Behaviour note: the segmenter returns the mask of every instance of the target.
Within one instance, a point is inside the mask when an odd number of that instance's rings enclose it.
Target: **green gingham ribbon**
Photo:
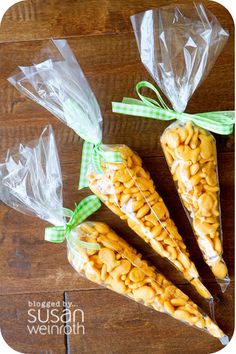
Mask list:
[[[71,98],[66,99],[63,103],[63,108],[65,119],[68,125],[85,141],[83,145],[80,176],[79,185],[79,189],[81,189],[88,186],[88,181],[87,176],[89,165],[92,164],[93,168],[97,174],[101,174],[104,172],[101,166],[102,162],[122,162],[121,154],[118,151],[108,150],[104,148],[102,142],[98,140],[100,139],[97,134],[96,136],[91,135],[91,124],[93,123],[93,119],[90,119],[86,109],[87,102],[83,101],[80,96],[81,102],[80,103],[75,100]],[[93,110],[95,113],[97,110],[97,103],[93,100],[91,100],[90,104],[95,106]]]
[[[88,181],[87,177],[88,169],[91,162],[96,173],[100,174],[104,173],[103,168],[102,170],[101,163],[104,162],[108,162],[119,163],[123,162],[120,152],[111,150],[105,150],[103,149],[103,145],[101,143],[97,144],[94,144],[87,141],[85,141],[83,145],[82,156],[80,176],[79,185],[79,189],[81,189],[85,187],[88,187]]]
[[[149,118],[166,121],[176,119],[182,121],[186,121],[190,120],[197,125],[212,132],[223,135],[228,135],[233,132],[233,128],[235,115],[235,111],[222,111],[192,114],[184,113],[179,113],[169,108],[164,101],[156,87],[147,81],[142,81],[136,84],[136,91],[140,99],[141,100],[130,98],[123,98],[122,102],[112,102],[112,112],[128,115],[139,116]],[[140,93],[140,88],[147,87],[153,91],[157,97],[157,101],[151,98],[144,96]]]
[[[71,232],[75,227],[81,223],[89,216],[96,211],[101,207],[101,203],[98,197],[94,195],[90,195],[82,200],[75,208],[74,212],[69,209],[64,208],[64,215],[71,218],[65,226],[59,226],[49,227],[45,229],[45,240],[51,242],[58,243],[63,242],[66,238],[70,236]],[[86,241],[76,240],[79,247],[90,249],[98,249],[101,247],[97,243],[85,242]]]

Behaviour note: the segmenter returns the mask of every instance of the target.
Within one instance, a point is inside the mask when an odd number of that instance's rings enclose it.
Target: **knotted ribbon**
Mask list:
[[[104,162],[115,162],[113,163],[121,162],[123,161],[120,152],[111,150],[105,150],[103,147],[102,143],[94,144],[87,141],[85,141],[83,145],[81,164],[80,178],[79,183],[79,189],[81,189],[85,187],[88,187],[88,181],[87,177],[89,166],[91,163],[96,173],[100,174],[104,173],[103,168],[102,170],[101,163]]]
[[[224,135],[228,135],[233,132],[233,128],[235,115],[235,111],[222,111],[202,113],[193,114],[183,113],[179,113],[170,109],[164,101],[156,87],[147,81],[142,81],[136,84],[136,91],[140,99],[141,100],[130,98],[123,98],[122,102],[112,102],[112,112],[128,115],[138,116],[160,120],[167,121],[176,119],[182,121],[186,121],[190,120],[198,126],[218,134]],[[157,97],[157,100],[144,96],[140,92],[140,88],[147,87],[153,91]]]
[[[88,169],[91,163],[94,170],[97,174],[101,174],[104,172],[101,166],[102,162],[122,162],[121,154],[116,151],[106,149],[101,142],[100,133],[92,131],[92,126],[93,120],[88,113],[86,108],[87,102],[83,102],[82,97],[80,103],[71,97],[63,101],[63,106],[64,118],[69,126],[84,140],[81,163],[81,167],[79,185],[79,189],[81,189],[88,186],[88,178],[87,180]],[[97,102],[92,99],[91,98],[91,102],[88,103],[93,106],[93,112],[97,112]]]
[[[45,240],[50,242],[59,243],[64,241],[68,237],[70,237],[71,232],[74,228],[85,220],[89,216],[99,209],[101,205],[99,198],[94,195],[90,195],[82,200],[76,207],[74,211],[64,208],[64,216],[70,217],[69,221],[65,225],[61,226],[47,227],[45,230]],[[78,239],[77,242],[78,246],[84,248],[96,250],[101,248],[97,243],[86,242]]]

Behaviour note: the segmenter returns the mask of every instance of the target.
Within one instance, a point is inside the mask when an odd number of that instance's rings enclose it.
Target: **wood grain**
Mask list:
[[[0,296],[0,309],[1,331],[4,339],[14,349],[22,353],[51,353],[66,354],[66,340],[64,332],[64,318],[62,317],[64,308],[63,306],[64,296],[62,292],[44,293],[17,294],[4,296]],[[50,334],[44,335],[32,332],[33,325],[37,332],[38,326],[42,326],[44,321],[49,328],[46,329]],[[56,321],[59,328],[52,328],[47,319]],[[51,311],[52,308],[57,309],[53,311],[60,319],[53,318]],[[47,303],[48,308],[43,308],[43,303]],[[51,307],[52,302],[55,304]],[[45,330],[42,331],[44,334]]]
[[[145,2],[133,0],[126,1],[126,0],[63,0],[47,0],[47,2],[43,2],[39,0],[29,0],[17,4],[7,11],[3,19],[0,40],[5,41],[10,41],[29,40],[35,40],[52,37],[56,38],[61,37],[85,36],[93,34],[99,35],[108,34],[116,34],[122,32],[131,32],[132,28],[130,24],[130,16],[148,9],[157,7],[156,0],[146,0]],[[203,0],[202,3],[217,16],[222,25],[233,28],[233,21],[231,16],[223,6],[217,3]],[[162,0],[158,0],[158,7],[167,5],[171,3],[176,4],[188,3],[188,0],[174,0],[170,1]],[[17,32],[15,30],[17,23]]]
[[[159,313],[120,295],[114,293],[108,290],[87,290],[76,292],[68,292],[68,299],[84,311],[85,317],[85,335],[71,335],[70,338],[72,350],[71,354],[88,354],[113,354],[128,353],[135,354],[144,352],[150,354],[157,353],[180,354],[208,354],[211,347],[211,353],[221,349],[221,345],[217,339],[211,337],[203,332],[180,323],[174,319],[165,314]],[[233,320],[231,314],[233,310],[233,296],[231,291],[224,296],[224,300],[218,302],[216,310],[216,317],[224,330],[231,336],[232,332]],[[228,312],[223,313],[227,305]],[[165,323],[168,322],[168,331]],[[185,290],[184,286],[181,290]],[[185,344],[183,347],[183,340]]]
[[[89,194],[89,190],[76,191],[80,167],[82,140],[44,109],[20,94],[6,80],[16,69],[18,65],[28,65],[46,59],[45,52],[41,51],[50,38],[67,38],[88,79],[101,107],[103,118],[103,143],[125,143],[139,153],[166,203],[189,249],[191,255],[206,285],[213,294],[216,302],[216,319],[228,335],[232,335],[234,324],[233,312],[234,300],[234,136],[216,138],[217,142],[223,228],[224,236],[224,257],[229,269],[231,284],[223,296],[210,271],[203,261],[188,220],[182,207],[166,164],[160,144],[160,136],[168,123],[146,119],[116,115],[111,112],[111,101],[119,101],[125,96],[136,97],[135,84],[142,79],[153,82],[141,63],[129,16],[156,6],[156,0],[99,0],[47,0],[27,0],[14,6],[5,14],[0,30],[0,162],[4,159],[7,149],[37,138],[46,124],[53,124],[62,167],[64,188],[64,206],[71,208],[83,197]],[[140,354],[144,352],[150,354],[188,354],[191,347],[191,354],[199,353],[208,354],[222,348],[217,341],[201,332],[192,329],[162,314],[158,314],[121,296],[100,287],[79,276],[67,262],[66,244],[50,244],[43,241],[45,222],[21,214],[0,204],[0,244],[1,248],[0,277],[1,322],[5,339],[13,348],[29,353],[53,353],[118,354],[122,353]],[[212,1],[203,1],[230,33],[230,38],[208,77],[190,100],[187,111],[191,113],[234,109],[234,26],[232,18],[225,8]],[[56,336],[37,336],[33,339],[26,332],[27,301],[31,299],[42,301],[62,300],[66,297],[85,311],[85,335]],[[119,234],[127,240],[207,312],[208,305],[169,263],[158,256],[116,216],[104,206],[90,219],[106,221]],[[158,0],[158,6],[189,1]]]

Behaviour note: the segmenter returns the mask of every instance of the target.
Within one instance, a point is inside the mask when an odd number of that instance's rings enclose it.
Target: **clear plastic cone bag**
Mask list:
[[[159,87],[171,103],[174,110],[180,114],[184,111],[191,96],[208,74],[222,50],[228,38],[228,33],[222,27],[214,15],[200,4],[173,5],[151,10],[132,16],[131,19],[140,54],[141,60]],[[169,167],[176,185],[179,195],[191,224],[199,246],[205,261],[209,266],[222,290],[224,292],[230,281],[227,268],[222,256],[223,250],[222,226],[220,208],[218,170],[217,162],[216,141],[210,132],[185,119],[169,125],[161,136],[161,144]]]
[[[99,222],[84,222],[76,227],[72,232],[67,244],[68,246],[68,260],[77,272],[89,280],[116,292],[159,312],[165,313],[178,320],[184,323],[204,331],[220,340],[223,345],[228,344],[228,338],[211,318],[207,315],[179,289],[174,285],[152,265],[145,260],[140,253],[139,253],[123,239],[114,232],[107,224]],[[81,247],[77,242],[82,240],[88,242],[96,242],[100,248],[96,250],[89,250]]]
[[[80,187],[87,186],[117,215],[123,220],[146,242],[162,257],[167,258],[195,288],[200,295],[212,303],[213,297],[203,284],[196,268],[191,259],[183,239],[179,233],[176,226],[171,218],[164,202],[157,190],[149,173],[143,166],[141,158],[126,145],[102,145],[102,117],[98,103],[85,77],[70,48],[65,40],[56,40],[48,46],[47,53],[51,46],[58,49],[61,59],[51,57],[43,63],[36,64],[31,67],[20,67],[21,72],[8,79],[19,91],[43,106],[70,127],[85,140],[82,156],[82,163],[80,175]]]

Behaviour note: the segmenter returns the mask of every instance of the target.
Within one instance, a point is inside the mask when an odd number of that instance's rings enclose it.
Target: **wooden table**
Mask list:
[[[182,208],[160,147],[160,136],[167,124],[141,118],[119,117],[111,113],[111,101],[118,101],[124,96],[135,97],[135,83],[142,79],[152,81],[140,61],[136,43],[129,20],[130,15],[156,6],[180,2],[165,0],[98,0],[52,0],[48,1],[32,0],[17,4],[6,12],[0,30],[0,120],[0,156],[2,161],[8,148],[38,137],[44,126],[49,123],[53,126],[57,140],[63,173],[65,206],[73,208],[74,203],[89,193],[88,189],[79,193],[76,188],[79,174],[82,142],[71,130],[63,125],[44,109],[18,93],[6,80],[16,66],[30,64],[38,51],[50,37],[67,39],[83,69],[101,106],[104,120],[103,133],[105,143],[126,143],[141,155],[182,234],[205,283],[214,295],[216,302],[216,319],[227,334],[232,336],[234,325],[233,311],[234,303],[234,227],[233,223],[234,159],[234,137],[217,137],[224,239],[224,256],[230,272],[231,283],[225,294],[221,293],[210,272],[204,263],[187,218]],[[204,333],[184,325],[164,314],[159,314],[119,295],[95,285],[79,276],[67,262],[66,244],[51,244],[44,241],[44,231],[45,223],[0,205],[0,231],[1,253],[0,270],[1,298],[1,327],[4,338],[13,348],[25,353],[33,353],[140,354],[144,352],[151,354],[183,354],[212,353],[222,348],[218,341]],[[230,33],[230,37],[222,55],[218,59],[208,78],[195,93],[188,106],[188,112],[231,110],[234,105],[233,79],[234,47],[234,37],[233,21],[229,13],[215,2],[203,1]],[[80,319],[86,333],[72,334],[30,335],[27,328],[29,317],[30,302],[58,301],[62,313],[63,300],[69,301],[84,311],[84,322]],[[136,247],[176,284],[182,289],[208,313],[208,306],[173,268],[164,260],[154,254],[151,249],[120,220],[104,206],[92,219],[106,221],[121,235]]]

